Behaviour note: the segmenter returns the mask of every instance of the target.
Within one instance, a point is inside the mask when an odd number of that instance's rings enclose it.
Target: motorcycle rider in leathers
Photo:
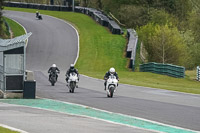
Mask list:
[[[66,73],[65,77],[66,75],[66,81],[68,84],[68,78],[69,80],[70,73],[75,72],[77,74],[78,78],[79,81],[79,75],[78,70],[74,68],[74,64],[71,64],[70,67]]]
[[[50,80],[51,75],[52,77],[51,73],[55,72],[56,74],[56,82],[58,77],[57,73],[61,72],[60,71],[56,65],[57,64],[54,64],[49,68],[48,73],[50,73],[49,76],[49,82]]]
[[[115,72],[115,68],[111,67],[113,68],[110,68],[108,72],[105,74],[104,78],[105,82],[104,83],[105,89],[103,90],[106,90],[107,80],[112,73],[115,77],[116,75],[116,78],[119,82],[119,78],[117,72]]]

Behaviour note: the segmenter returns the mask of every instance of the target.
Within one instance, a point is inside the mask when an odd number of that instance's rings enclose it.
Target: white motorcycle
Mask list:
[[[118,80],[117,80],[115,75],[111,74],[107,80],[106,90],[107,92],[107,97],[111,97],[112,98],[113,97],[113,93],[115,92],[118,85]]]
[[[75,88],[77,87],[78,81],[78,75],[74,72],[70,73],[70,75],[68,81],[68,85],[67,85],[69,89],[70,94],[71,93],[74,93]]]

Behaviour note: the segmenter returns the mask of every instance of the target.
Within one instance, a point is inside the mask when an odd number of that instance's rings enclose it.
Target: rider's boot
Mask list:
[[[106,90],[106,82],[104,82],[104,86],[105,86],[104,90]]]

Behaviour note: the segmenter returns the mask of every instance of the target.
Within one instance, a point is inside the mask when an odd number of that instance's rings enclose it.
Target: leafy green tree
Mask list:
[[[101,10],[102,8],[102,4],[101,0],[89,0],[85,3],[87,3],[87,7],[90,7]]]
[[[190,1],[191,0],[175,0],[175,10],[172,11],[174,15],[175,14],[180,20],[186,21],[185,20],[188,15],[192,10],[192,5]]]
[[[157,9],[164,9],[168,12],[173,14],[179,18],[180,20],[184,19],[187,15],[192,9],[192,7],[191,0],[152,0],[150,6]]]
[[[192,50],[191,54],[193,58],[193,60],[192,60],[194,64],[193,66],[195,67],[200,65],[200,43],[198,43],[194,44],[191,48],[191,52]]]
[[[88,0],[80,0],[80,5],[84,7],[87,7],[88,5]]]
[[[157,24],[156,25],[151,23],[149,23],[149,24],[140,28],[138,33],[141,35],[141,40],[143,41],[146,51],[147,49],[148,55],[148,61],[150,62],[169,63],[178,65],[182,65],[187,66],[186,62],[188,61],[190,56],[188,55],[187,50],[187,46],[186,46],[182,37],[177,28],[171,28],[167,25],[161,26]]]
[[[135,28],[139,26],[142,26],[147,24],[149,20],[149,16],[148,13],[147,8],[141,6],[129,5],[122,5],[119,10],[118,15],[119,20],[128,27]]]
[[[173,24],[173,26],[176,26],[178,24],[178,20],[174,17],[176,16],[170,14],[164,10],[151,9],[150,12],[149,17],[150,15],[150,22],[156,24],[160,25]]]
[[[198,0],[191,0],[191,4],[193,8],[193,10],[199,10],[200,8],[200,1]]]
[[[190,23],[190,28],[193,32],[195,39],[195,41],[200,43],[200,10],[192,13],[189,21]]]
[[[195,10],[191,13],[189,18],[189,22],[188,22],[190,26],[189,26],[188,30],[184,33],[184,38],[187,43],[188,47],[189,47],[190,53],[192,57],[192,61],[193,67],[195,67],[200,64],[200,36],[199,32],[200,34],[200,10],[195,8]]]
[[[101,0],[102,4],[102,8],[105,12],[109,13],[107,12],[111,12],[115,15],[118,14],[118,10],[120,7],[120,3],[116,2],[119,0],[113,1],[115,0]]]

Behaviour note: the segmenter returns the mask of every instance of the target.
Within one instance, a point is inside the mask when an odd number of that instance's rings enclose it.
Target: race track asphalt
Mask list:
[[[113,98],[107,98],[103,88],[103,80],[94,79],[81,75],[80,79],[79,88],[76,89],[74,94],[68,93],[68,88],[66,87],[64,74],[71,63],[73,63],[76,58],[78,47],[78,42],[76,33],[73,28],[62,21],[47,16],[43,16],[43,20],[35,20],[35,14],[9,11],[7,11],[3,14],[19,22],[26,28],[28,32],[32,32],[34,34],[30,37],[27,49],[27,69],[35,72],[35,78],[37,82],[37,96],[47,98],[81,104],[113,112],[120,113],[143,118],[171,125],[194,130],[200,130],[200,96],[158,89],[133,86],[120,84],[118,89]],[[47,69],[54,63],[62,70],[56,86],[52,87],[48,81]]]
[[[44,110],[39,109],[35,109],[21,106],[5,104],[0,103],[0,123],[6,125],[8,125],[15,128],[20,129],[29,133],[107,133],[105,132],[114,133],[132,133],[130,132],[139,133],[154,133],[149,131],[134,128],[116,124],[108,123],[104,121],[97,120],[84,117],[69,115],[61,113]]]

